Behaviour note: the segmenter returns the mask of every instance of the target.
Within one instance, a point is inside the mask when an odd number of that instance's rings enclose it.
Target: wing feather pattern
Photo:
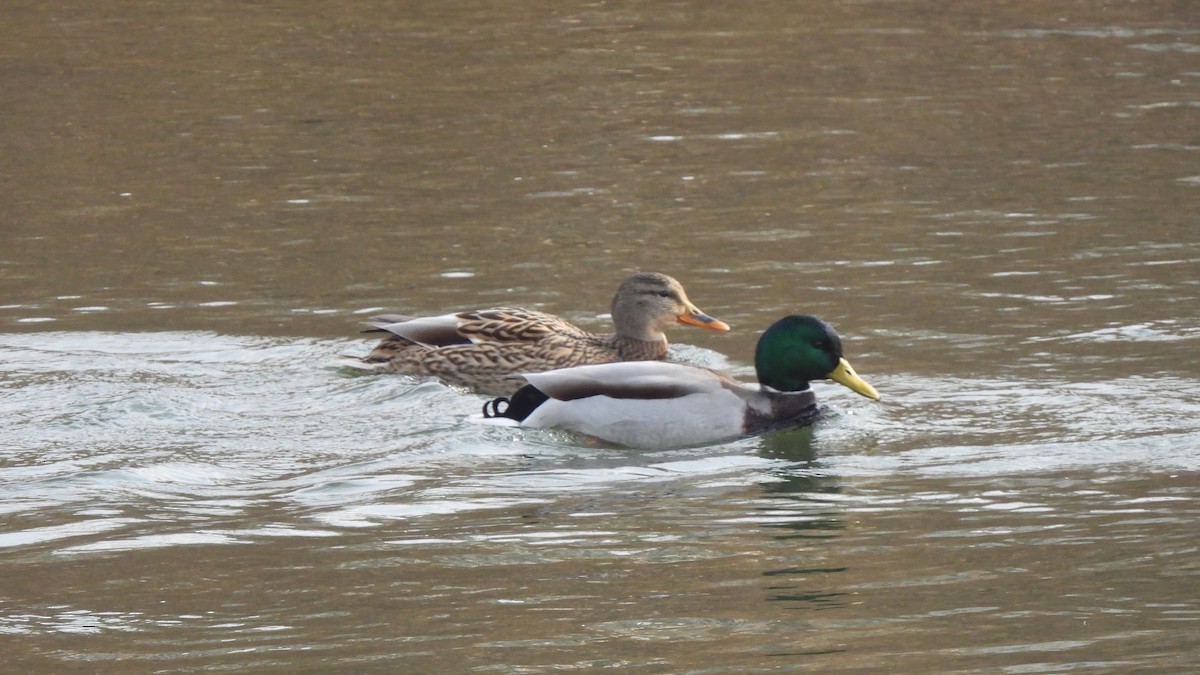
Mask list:
[[[679,398],[693,394],[715,392],[725,387],[725,377],[707,369],[683,364],[652,361],[640,361],[592,365],[523,375],[526,380],[552,398],[563,401],[568,401],[597,396],[605,396],[617,399],[638,399],[651,400]]]

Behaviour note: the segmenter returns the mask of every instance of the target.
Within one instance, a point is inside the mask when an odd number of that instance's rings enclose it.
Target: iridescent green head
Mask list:
[[[780,391],[799,391],[807,388],[812,380],[831,379],[868,398],[879,400],[880,396],[872,386],[860,378],[843,356],[840,337],[828,324],[812,316],[800,315],[789,315],[776,322],[763,333],[758,342],[755,357],[755,367],[759,383]]]

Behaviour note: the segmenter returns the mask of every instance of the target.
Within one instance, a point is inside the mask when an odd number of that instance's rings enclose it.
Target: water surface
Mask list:
[[[0,182],[0,565],[8,579],[0,596],[5,663],[27,672],[556,672],[619,668],[635,672],[1187,672],[1194,667],[1200,588],[1195,522],[1200,506],[1200,311],[1199,16],[1187,3],[937,2],[762,3],[726,8],[684,3],[524,3],[520,8],[429,3],[140,5],[137,13],[94,4],[13,3],[5,11]],[[829,383],[816,385],[831,414],[818,426],[700,448],[650,452],[614,448],[555,432],[519,432],[471,423],[484,399],[401,377],[355,377],[330,365],[336,356],[370,348],[355,323],[373,312],[439,313],[462,307],[516,303],[552,311],[599,331],[619,279],[638,268],[676,275],[703,309],[735,326],[730,334],[674,330],[676,354],[746,376],[757,332],[786,312],[816,313],[838,327],[855,368],[885,395],[877,404]]]

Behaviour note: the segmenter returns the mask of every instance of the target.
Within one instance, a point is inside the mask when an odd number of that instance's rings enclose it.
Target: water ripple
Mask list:
[[[494,520],[558,507],[564,499],[590,503],[577,515],[580,526],[539,540],[559,546],[604,535],[590,523],[631,496],[701,496],[771,484],[770,501],[742,503],[739,514],[715,518],[712,527],[731,530],[749,525],[780,528],[783,536],[820,537],[836,531],[843,513],[884,513],[909,506],[870,496],[837,494],[837,482],[904,475],[978,478],[1129,464],[1161,471],[1200,470],[1200,414],[1200,391],[1190,379],[1137,377],[1085,383],[1043,379],[969,379],[883,375],[876,383],[889,394],[882,406],[859,400],[835,387],[818,385],[832,413],[819,427],[690,450],[643,452],[600,446],[557,432],[515,432],[467,423],[480,399],[402,377],[352,377],[324,365],[351,347],[347,342],[225,336],[207,333],[47,333],[0,336],[0,413],[11,422],[3,446],[7,463],[0,470],[0,508],[9,519],[0,546],[76,554],[257,541],[281,537],[323,537],[399,522],[439,522],[477,511]],[[1036,514],[1048,506],[1016,495],[978,502],[970,508]],[[1168,339],[1191,339],[1188,326],[1164,323],[1135,329]],[[1064,342],[1119,338],[1110,330],[1059,337]],[[680,345],[679,353],[733,367],[721,357]]]

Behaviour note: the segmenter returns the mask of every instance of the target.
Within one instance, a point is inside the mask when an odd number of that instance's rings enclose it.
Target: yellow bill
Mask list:
[[[882,399],[874,387],[858,376],[852,367],[845,358],[841,358],[836,368],[827,375],[828,378],[847,387],[856,393],[877,401]]]

